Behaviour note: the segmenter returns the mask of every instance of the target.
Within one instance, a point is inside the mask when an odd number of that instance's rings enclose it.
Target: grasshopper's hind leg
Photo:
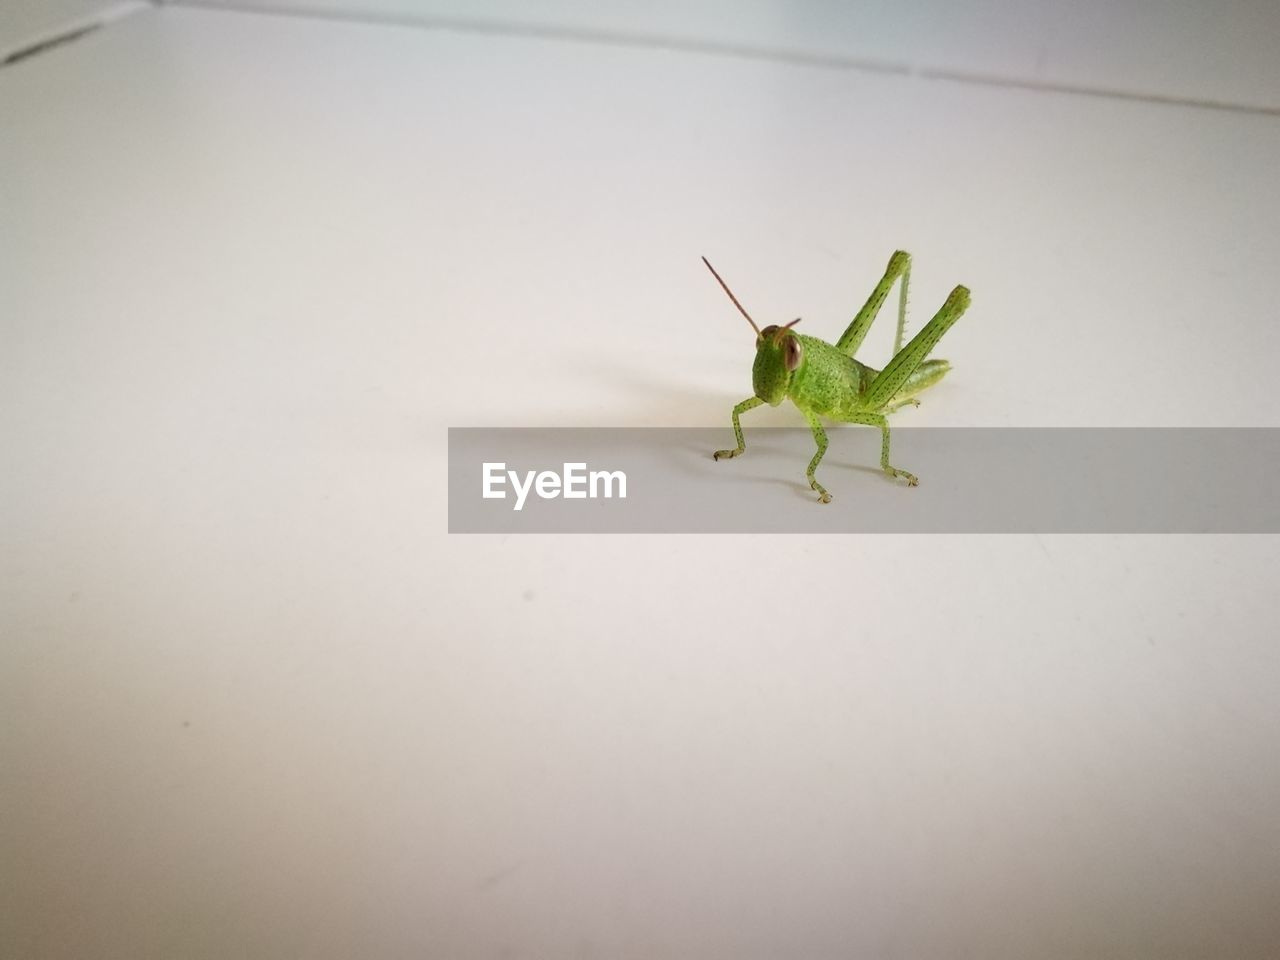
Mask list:
[[[895,355],[888,365],[873,379],[861,401],[866,410],[876,412],[886,409],[901,392],[914,393],[940,378],[950,366],[939,360],[935,369],[921,371],[922,376],[912,379],[938,341],[968,308],[970,301],[969,289],[957,285],[939,311],[913,339]],[[911,390],[911,384],[922,383]]]
[[[743,453],[745,449],[745,443],[740,421],[740,415],[760,405],[764,402],[758,397],[753,396],[736,405],[732,412],[732,423],[737,444],[736,448],[729,450],[721,450],[714,452],[713,457],[716,460],[735,457]]]
[[[866,412],[850,412],[839,417],[841,421],[850,423],[877,427],[881,433],[882,439],[880,465],[883,471],[891,477],[904,479],[908,486],[917,486],[919,482],[917,477],[909,472],[892,466],[889,462],[890,440],[890,429],[886,418],[882,414]]]
[[[904,331],[911,261],[911,257],[907,252],[899,250],[891,256],[884,275],[862,308],[836,343],[838,349],[850,356],[854,356],[867,334],[894,283],[901,277],[902,283],[899,293],[897,333],[893,352],[898,353]]]

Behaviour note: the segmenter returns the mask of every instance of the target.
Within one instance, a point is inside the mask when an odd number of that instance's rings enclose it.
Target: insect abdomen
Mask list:
[[[917,369],[911,373],[901,388],[894,396],[893,400],[902,400],[919,393],[938,382],[950,369],[950,362],[944,359],[927,359],[921,363]]]

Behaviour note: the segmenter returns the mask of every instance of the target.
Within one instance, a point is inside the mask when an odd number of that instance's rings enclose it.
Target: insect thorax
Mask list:
[[[834,346],[816,338],[803,335],[804,361],[794,376],[788,393],[797,404],[824,414],[836,413],[855,406],[869,383],[873,372],[864,365],[843,353]]]

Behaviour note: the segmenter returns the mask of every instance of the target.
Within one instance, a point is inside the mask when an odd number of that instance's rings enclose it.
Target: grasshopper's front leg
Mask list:
[[[732,412],[732,422],[737,445],[735,449],[716,451],[713,455],[713,459],[718,460],[724,458],[733,458],[743,453],[745,449],[745,443],[740,421],[740,415],[764,403],[759,397],[753,396],[736,405]]]
[[[812,489],[819,493],[819,502],[826,503],[831,502],[831,494],[816,480],[815,472],[828,447],[828,439],[825,431],[817,415],[810,411],[803,410],[812,430],[817,447],[816,452],[806,471],[806,476],[810,483]]]

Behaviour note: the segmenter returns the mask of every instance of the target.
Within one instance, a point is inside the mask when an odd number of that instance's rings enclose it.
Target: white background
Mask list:
[[[751,333],[697,260],[707,254],[758,319],[837,337],[898,246],[913,251],[916,329],[959,281],[973,289],[973,307],[938,348],[956,367],[903,425],[1279,425],[1274,265],[1280,255],[1280,85],[1261,45],[1276,21],[1261,4],[1220,13],[1207,33],[1194,8],[1111,24],[1098,41],[1070,43],[1048,7],[1014,16],[988,4],[947,22],[798,5],[797,25],[772,5],[597,13],[549,4],[509,21],[504,6],[383,5],[323,18],[182,7],[144,10],[0,74],[0,955],[26,957],[701,956],[1267,957],[1280,945],[1280,775],[1275,537],[449,537],[445,531],[445,428],[466,425],[721,425],[750,388]],[[828,455],[829,510],[857,510],[860,485],[889,482]],[[760,499],[808,497],[800,465]],[[1231,69],[1156,55],[1162,47],[1204,50]],[[883,362],[893,326],[886,315],[862,355]],[[785,406],[747,415],[751,426],[800,422]],[[707,483],[733,483],[735,464],[707,461]],[[1223,466],[1223,486],[1275,483]],[[985,15],[1007,30],[1007,45],[977,27]]]

